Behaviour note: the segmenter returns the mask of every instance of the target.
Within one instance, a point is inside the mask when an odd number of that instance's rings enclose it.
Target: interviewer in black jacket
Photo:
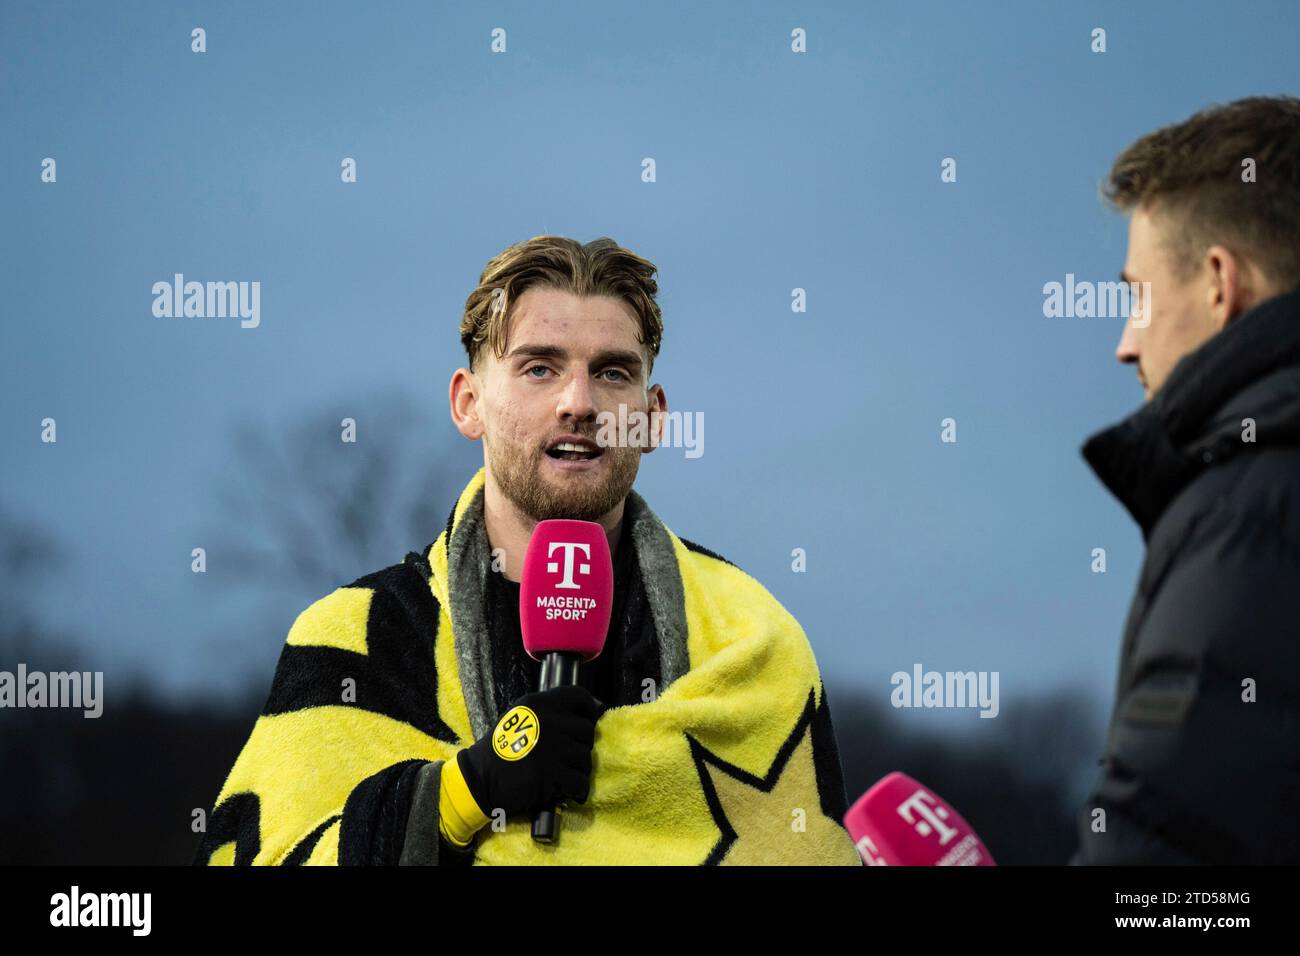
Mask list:
[[[1135,364],[1149,402],[1131,417],[1091,438],[1082,449],[1085,459],[1141,526],[1148,548],[1123,636],[1115,706],[1102,759],[1102,778],[1079,814],[1079,848],[1072,862],[1088,864],[1300,864],[1300,99],[1253,98],[1203,111],[1184,122],[1145,136],[1122,153],[1110,173],[1107,197],[1130,216],[1125,280],[1149,284],[1149,301],[1129,318],[1116,354],[1120,361]]]

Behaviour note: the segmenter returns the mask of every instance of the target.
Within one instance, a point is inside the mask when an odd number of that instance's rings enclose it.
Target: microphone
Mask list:
[[[979,837],[954,808],[912,778],[900,772],[893,772],[876,783],[850,807],[843,821],[866,865],[941,866],[996,866],[995,861]]]
[[[578,664],[594,659],[603,651],[612,611],[613,570],[608,541],[604,528],[599,523],[572,519],[551,519],[538,522],[532,533],[522,568],[520,594],[520,624],[525,652],[542,663],[538,691],[544,691],[559,686],[577,684]],[[558,810],[539,810],[532,825],[532,838],[539,843],[555,843],[559,827]]]

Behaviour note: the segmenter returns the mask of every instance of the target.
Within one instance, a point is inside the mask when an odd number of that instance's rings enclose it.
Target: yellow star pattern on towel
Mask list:
[[[841,825],[823,814],[817,788],[811,723],[805,715],[791,736],[798,741],[782,767],[775,763],[762,780],[728,765],[697,744],[702,783],[716,795],[715,818],[725,837],[713,853],[722,852],[721,865],[771,865],[795,863],[860,863],[857,852]],[[769,787],[763,784],[776,775]]]

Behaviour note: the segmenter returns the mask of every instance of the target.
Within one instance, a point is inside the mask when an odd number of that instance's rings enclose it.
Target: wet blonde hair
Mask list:
[[[583,245],[568,237],[544,234],[511,246],[490,260],[480,276],[478,287],[467,298],[460,328],[461,340],[468,358],[470,371],[474,371],[484,343],[489,346],[498,359],[503,358],[512,307],[527,289],[536,286],[565,291],[581,296],[612,296],[629,304],[639,324],[638,341],[648,349],[649,361],[645,374],[648,381],[662,338],[662,315],[657,301],[656,267],[649,261],[624,248],[611,238],[601,237]]]

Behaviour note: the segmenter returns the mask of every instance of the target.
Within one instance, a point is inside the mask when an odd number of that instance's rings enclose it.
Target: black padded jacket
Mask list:
[[[1128,419],[1086,441],[1083,456],[1143,529],[1147,551],[1123,634],[1115,703],[1103,755],[1100,781],[1079,813],[1076,864],[1300,864],[1300,293],[1300,288],[1257,305],[1182,360],[1150,402]]]

